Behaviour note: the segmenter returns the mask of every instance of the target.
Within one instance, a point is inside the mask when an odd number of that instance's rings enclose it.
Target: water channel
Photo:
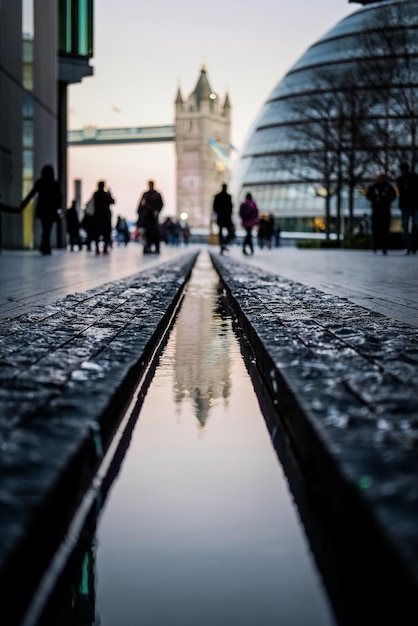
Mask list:
[[[159,360],[118,472],[94,521],[94,531],[84,554],[79,576],[67,596],[68,607],[59,606],[60,619],[49,617],[40,623],[113,626],[215,626],[238,625],[330,626],[336,623],[284,471],[272,442],[229,315],[222,306],[219,282],[207,252],[200,252],[179,313]]]

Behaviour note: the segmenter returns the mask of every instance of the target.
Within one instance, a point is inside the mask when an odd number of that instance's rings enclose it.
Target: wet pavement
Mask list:
[[[227,256],[244,261],[250,265],[284,277],[288,279],[342,298],[347,298],[350,302],[418,327],[418,255],[405,256],[403,250],[390,250],[386,257],[380,253],[373,254],[370,250],[300,249],[285,246],[269,250],[256,248],[254,256],[244,257],[239,247],[233,246]]]
[[[346,516],[353,525],[355,519],[368,520],[370,536],[381,539],[383,549],[392,554],[391,566],[407,587],[407,579],[417,586],[418,538],[416,523],[418,516],[418,491],[416,487],[418,434],[417,409],[418,367],[418,335],[416,327],[365,308],[330,293],[341,287],[324,292],[254,267],[244,267],[239,260],[216,254],[214,261],[232,301],[232,306],[254,352],[254,359],[288,429],[301,463],[311,475],[314,487],[323,491],[342,517]],[[346,529],[348,542],[356,540]],[[405,318],[409,319],[412,311],[408,308]]]
[[[418,583],[418,494],[416,483],[418,348],[417,328],[418,292],[418,258],[394,252],[383,258],[366,251],[298,250],[291,248],[258,252],[244,264],[239,248],[223,256],[210,247],[238,321],[249,338],[257,364],[285,422],[301,463],[312,477],[312,484],[331,499],[333,509],[348,516],[347,527],[365,519],[370,537],[377,535],[399,577],[400,586],[416,594]],[[0,260],[0,313],[3,321],[0,338],[0,433],[1,455],[0,528],[0,580],[5,594],[19,584],[23,603],[52,553],[54,541],[71,513],[70,499],[79,497],[114,432],[114,417],[126,401],[123,392],[128,381],[141,373],[149,359],[154,340],[174,312],[179,292],[192,268],[199,247],[163,250],[162,257],[142,258],[139,247],[130,245],[127,249],[116,249],[107,257],[95,258],[85,252],[56,251],[50,259],[33,253],[3,251]],[[23,580],[21,574],[21,559],[30,564]]]

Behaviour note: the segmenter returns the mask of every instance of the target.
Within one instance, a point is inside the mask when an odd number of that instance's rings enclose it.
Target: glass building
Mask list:
[[[32,187],[44,164],[51,163],[60,182],[64,198],[66,198],[67,174],[67,96],[68,86],[92,75],[94,71],[89,62],[93,55],[93,0],[0,0],[0,196],[2,204],[9,208],[19,206],[21,200]],[[0,243],[5,248],[32,248],[38,245],[40,234],[39,222],[34,220],[34,204],[30,203],[22,214],[14,214],[3,209],[0,213]],[[56,242],[58,247],[65,245],[66,235],[64,223],[56,222]]]
[[[241,201],[248,190],[253,193],[261,212],[274,214],[283,230],[312,232],[326,230],[343,233],[349,224],[352,228],[370,207],[364,196],[365,186],[373,180],[377,173],[383,171],[393,178],[398,174],[399,161],[405,159],[414,167],[417,163],[418,125],[418,0],[383,0],[373,3],[363,2],[364,6],[338,23],[306,52],[276,86],[262,107],[248,134],[235,169],[233,183],[235,197]]]

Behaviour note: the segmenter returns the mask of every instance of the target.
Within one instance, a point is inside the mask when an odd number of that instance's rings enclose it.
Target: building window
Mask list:
[[[34,25],[33,4],[33,0],[22,0],[22,32],[24,35],[33,37],[34,33]]]
[[[89,58],[93,56],[93,0],[59,0],[59,53],[66,55],[87,57]]]
[[[34,13],[33,0],[23,0],[22,6],[22,82],[24,90],[22,96],[22,195],[26,195],[33,184],[34,180],[34,106],[32,93],[33,91],[33,59],[34,37]]]

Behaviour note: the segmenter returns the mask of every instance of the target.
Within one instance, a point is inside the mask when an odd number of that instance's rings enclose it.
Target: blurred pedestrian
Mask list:
[[[275,229],[275,219],[273,214],[270,212],[267,216],[266,221],[266,244],[269,250],[272,248],[272,241]]]
[[[191,235],[191,230],[186,220],[181,226],[181,232],[183,240],[183,243],[187,246],[189,243]]]
[[[279,223],[275,221],[274,234],[275,243],[275,247],[279,247],[281,242],[281,228]]]
[[[242,252],[246,255],[254,253],[254,249],[252,237],[252,228],[257,225],[259,220],[258,218],[259,214],[258,208],[252,197],[252,195],[249,191],[246,195],[245,201],[241,203],[239,213],[242,221],[242,225],[245,229],[246,233],[243,243],[243,247]],[[250,253],[247,252],[247,245],[249,247]]]
[[[272,214],[267,215],[263,215],[259,216],[258,232],[257,236],[259,248],[262,249],[266,246],[269,249],[271,249],[273,232],[274,226],[274,218]]]
[[[382,173],[376,177],[376,182],[370,185],[366,192],[366,198],[371,202],[372,214],[371,218],[372,226],[372,244],[374,253],[380,248],[385,256],[387,253],[390,227],[391,217],[391,203],[396,197],[396,190],[389,182],[386,175]]]
[[[402,216],[403,243],[405,250],[405,254],[416,253],[418,246],[418,174],[411,172],[408,163],[403,162],[400,166],[401,175],[397,178],[396,182],[399,199],[399,206]]]
[[[73,251],[75,244],[81,251],[80,227],[80,223],[77,210],[77,204],[75,200],[73,200],[71,206],[67,209],[66,214],[66,224],[67,232],[69,239],[70,250]]]
[[[129,228],[126,219],[122,216],[118,214],[116,224],[116,233],[118,244],[124,243],[126,247],[131,238]]]
[[[232,212],[233,208],[232,197],[227,190],[227,185],[223,183],[221,191],[214,196],[213,205],[213,210],[217,217],[217,224],[219,228],[219,233],[220,253],[223,254],[227,249],[227,245],[233,240],[233,231]],[[224,232],[226,228],[226,233]]]
[[[48,164],[43,166],[40,178],[37,179],[33,187],[26,197],[22,201],[20,206],[22,210],[36,194],[37,197],[35,211],[35,218],[40,220],[42,229],[40,245],[39,249],[42,255],[51,255],[51,242],[50,242],[52,226],[60,217],[62,198],[62,193],[59,184],[55,179],[53,166]]]
[[[144,246],[143,250],[144,254],[155,252],[156,253],[160,252],[161,233],[160,232],[159,215],[164,205],[163,199],[161,193],[154,188],[154,181],[148,180],[148,190],[143,193],[137,209],[138,215],[138,219],[137,226],[142,232],[144,242]],[[154,245],[155,250],[152,249]]]
[[[86,235],[86,243],[87,251],[91,251],[91,246],[94,240],[95,235],[94,230],[94,208],[92,198],[86,205],[84,210],[83,215],[81,222],[81,228],[85,231]]]
[[[104,243],[103,250],[103,254],[108,254],[111,243],[111,222],[112,218],[110,206],[115,203],[115,201],[112,196],[110,190],[105,190],[105,181],[99,181],[97,189],[93,195],[94,217],[94,225],[96,249],[96,254],[100,254],[99,242],[102,237]]]
[[[178,220],[174,220],[170,217],[167,217],[161,226],[162,233],[161,238],[167,245],[174,246],[179,246],[180,242],[181,226]]]

